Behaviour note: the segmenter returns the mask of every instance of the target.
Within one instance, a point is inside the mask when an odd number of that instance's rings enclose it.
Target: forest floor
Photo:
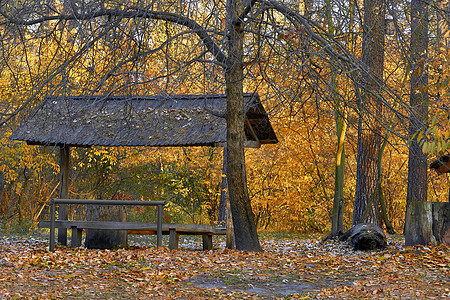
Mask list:
[[[163,247],[156,249],[153,240],[138,239],[132,240],[130,249],[113,251],[89,250],[82,248],[72,249],[58,245],[54,253],[48,251],[48,240],[44,236],[36,237],[0,234],[0,299],[224,299],[450,299],[450,259],[448,246],[424,246],[404,247],[402,236],[388,236],[388,247],[384,250],[367,252],[353,251],[347,243],[335,241],[320,243],[320,237],[289,236],[264,233],[260,235],[264,253],[253,253],[224,249],[224,237],[213,237],[217,250],[201,251],[201,239],[180,237],[180,250],[169,250]]]

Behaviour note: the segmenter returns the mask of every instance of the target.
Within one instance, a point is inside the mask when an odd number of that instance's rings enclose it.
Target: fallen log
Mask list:
[[[386,237],[384,231],[378,226],[374,224],[366,223],[362,223],[354,226],[342,236],[342,240],[346,240],[350,237],[352,246],[354,250],[372,250],[381,249],[386,247]]]

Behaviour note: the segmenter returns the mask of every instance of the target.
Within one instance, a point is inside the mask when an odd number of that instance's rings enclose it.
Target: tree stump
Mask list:
[[[406,246],[417,245],[422,245],[433,244],[437,242],[450,245],[450,202],[422,202],[412,201],[407,206],[405,225],[405,231],[404,233]]]
[[[366,223],[360,223],[351,228],[344,236],[344,240],[350,236],[351,240],[351,244],[354,250],[372,250],[381,249],[386,247],[386,238],[385,234],[382,229],[378,226],[374,224]]]
[[[85,247],[89,249],[112,249],[127,248],[127,230],[96,230],[90,229],[86,231],[86,236]],[[108,206],[88,205],[86,212],[86,220],[91,221],[111,221],[126,222],[126,216],[125,209],[120,206]]]

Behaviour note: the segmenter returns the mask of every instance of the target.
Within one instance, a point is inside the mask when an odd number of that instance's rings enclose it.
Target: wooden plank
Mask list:
[[[50,242],[49,249],[52,253],[54,251],[55,237],[55,218],[56,212],[55,210],[56,204],[60,204],[59,208],[63,209],[60,214],[60,221],[67,222],[67,212],[63,211],[67,208],[67,204],[81,204],[112,205],[135,205],[158,206],[157,223],[157,247],[161,246],[162,238],[162,218],[163,206],[165,205],[165,201],[134,201],[112,200],[97,200],[75,199],[51,199],[51,218],[50,225],[43,223],[41,227],[45,227],[50,228]],[[68,170],[70,155],[69,147],[66,147],[60,146],[61,159],[60,163],[61,171],[61,176],[60,191],[63,191],[64,181],[68,182]],[[59,222],[58,227],[58,239],[60,243],[67,244],[67,229],[71,227],[78,227],[82,225],[79,223],[63,223]],[[107,229],[113,229],[126,230],[121,227],[121,225],[116,225],[116,226],[109,224]],[[63,198],[68,198],[68,190],[59,195]],[[76,240],[80,239],[81,234],[75,233],[76,237]],[[86,229],[98,229],[100,228],[84,227]],[[105,226],[105,224],[97,224],[97,227]],[[63,158],[62,152],[64,152],[65,157]],[[72,241],[72,243],[79,243],[76,241]],[[65,213],[66,216],[61,218]]]
[[[53,222],[46,220],[40,220],[38,226],[42,228],[72,228],[72,238],[71,247],[77,247],[81,246],[82,229],[124,230],[127,230],[127,234],[150,234],[165,235],[169,234],[169,249],[178,249],[179,235],[202,235],[203,246],[203,250],[209,250],[213,249],[213,244],[212,235],[226,235],[226,229],[218,229],[210,225],[184,224],[162,224],[159,233],[157,224],[151,223],[127,222],[89,221],[72,221],[58,220]],[[52,239],[50,239],[50,249],[52,249]],[[54,250],[54,241],[53,243],[53,252]]]
[[[116,230],[148,230],[156,232],[157,228],[157,223],[135,223],[131,222],[97,221],[65,221],[59,220],[55,222],[55,228],[70,228],[74,226],[84,229],[100,229],[109,230],[107,229]],[[44,220],[40,220],[38,226],[44,228],[48,228],[50,225],[50,221]],[[166,231],[168,231],[168,227],[166,227]]]
[[[259,148],[261,147],[261,143],[258,138],[257,134],[256,134],[252,125],[248,118],[246,116],[245,121],[245,126],[247,127],[251,134],[254,140],[247,140],[244,142],[244,146],[252,148]]]
[[[127,230],[127,234],[130,235],[157,235],[157,231],[155,230],[146,230],[135,229],[131,230]],[[163,232],[162,233],[163,235],[167,235],[167,233]]]
[[[140,205],[147,206],[164,206],[166,202],[164,201],[155,201],[133,200],[98,200],[76,199],[66,199],[63,198],[59,199],[54,199],[55,204],[69,204],[92,205],[119,205],[136,206]]]
[[[78,228],[87,229],[124,230],[157,232],[157,223],[122,222],[87,221],[71,221],[57,220],[55,223],[55,228],[71,228],[75,226]],[[217,235],[225,235],[226,231],[225,229],[218,229],[213,226],[209,225],[187,224],[162,224],[162,232],[167,235],[171,229],[173,229],[181,234],[198,234],[207,233]],[[46,220],[40,220],[38,226],[42,228],[50,228],[50,221]]]

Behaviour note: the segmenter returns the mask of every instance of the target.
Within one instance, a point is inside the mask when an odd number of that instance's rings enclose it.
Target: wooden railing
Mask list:
[[[165,201],[148,201],[126,200],[96,200],[74,199],[52,199],[50,203],[50,241],[49,250],[54,252],[55,244],[55,231],[56,205],[67,204],[90,205],[130,206],[157,206],[157,247],[160,247],[162,243],[162,222],[163,206],[165,205]],[[115,225],[113,229],[121,229],[120,226]],[[126,222],[121,222],[125,224],[123,224],[123,228],[126,228]],[[113,223],[105,221],[104,224]],[[113,222],[116,224],[120,224],[120,222]]]

